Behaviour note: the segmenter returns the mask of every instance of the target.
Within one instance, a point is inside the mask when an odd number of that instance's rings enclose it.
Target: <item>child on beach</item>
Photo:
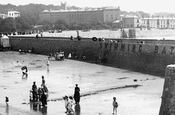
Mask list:
[[[41,86],[44,86],[45,84],[45,80],[43,75],[42,78],[42,82]]]
[[[5,98],[6,106],[9,106],[9,100],[7,96]]]
[[[65,102],[65,106],[66,112],[64,113],[68,113],[68,107],[69,101],[68,100],[68,96],[67,96],[63,97],[63,98]]]
[[[116,115],[117,115],[117,112],[118,104],[116,100],[116,97],[113,97],[113,114]]]
[[[70,95],[69,100],[68,107],[69,113],[74,114],[73,106],[74,104],[73,97],[71,96]]]
[[[74,105],[73,98],[71,95],[68,99],[68,96],[66,96],[64,97],[63,98],[65,102],[66,113],[65,111],[65,113],[69,115],[70,115],[74,114],[73,105]]]
[[[23,75],[26,75],[28,71],[28,68],[25,66],[24,66],[21,68]]]

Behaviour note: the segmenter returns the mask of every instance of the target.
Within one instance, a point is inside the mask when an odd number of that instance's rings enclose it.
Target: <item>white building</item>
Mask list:
[[[142,22],[141,18],[140,18],[137,16],[126,16],[122,17],[122,27],[125,28],[139,28],[141,26]]]
[[[20,17],[20,12],[16,11],[8,11],[8,12],[7,16],[15,19],[16,17]]]
[[[162,17],[158,17],[154,18],[155,17],[150,17],[148,18],[142,18],[142,22],[144,22],[142,24],[144,27],[151,28],[166,29],[166,28],[173,29],[175,28],[175,18],[170,17],[172,18],[166,17],[167,18]]]
[[[4,19],[8,17],[7,16],[6,14],[0,14],[0,18]]]
[[[153,17],[143,18],[136,16],[126,16],[122,17],[122,27],[125,28],[138,28],[142,27],[149,28],[166,29],[175,29],[175,18],[173,17]]]

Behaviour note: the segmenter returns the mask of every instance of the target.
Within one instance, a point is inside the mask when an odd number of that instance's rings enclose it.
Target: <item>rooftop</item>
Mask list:
[[[81,12],[86,11],[97,11],[110,10],[120,10],[119,7],[105,7],[103,8],[90,8],[92,9],[88,8],[89,9],[83,8],[85,9],[81,8],[83,9],[73,10],[51,10],[53,9],[47,10],[42,11],[44,12],[79,12],[83,11]]]

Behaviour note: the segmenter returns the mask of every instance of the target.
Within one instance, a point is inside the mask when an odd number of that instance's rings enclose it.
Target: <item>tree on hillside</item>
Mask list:
[[[9,10],[17,10],[17,6],[11,4],[3,5],[0,4],[0,13],[6,14]]]
[[[17,17],[19,18],[15,18],[16,26],[16,31],[24,31],[32,28],[32,26],[31,26],[29,22],[28,24],[28,19],[27,19],[24,17]]]
[[[43,21],[38,23],[38,25],[42,25],[44,27],[41,29],[45,30],[49,30],[53,28],[53,25],[50,21],[44,20]]]
[[[69,28],[69,26],[66,22],[65,20],[59,20],[55,23],[54,24],[54,29],[58,29],[65,30]]]
[[[12,18],[5,18],[7,19],[3,19],[0,23],[1,27],[0,25],[0,32],[10,32],[14,31],[16,27],[15,26],[15,20]]]
[[[82,23],[81,24],[80,22],[79,27],[84,30],[89,30],[90,28],[90,23],[86,22]]]

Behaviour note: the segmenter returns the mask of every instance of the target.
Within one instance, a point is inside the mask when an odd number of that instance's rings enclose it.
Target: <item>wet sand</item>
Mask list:
[[[47,56],[30,54],[20,54],[17,52],[0,52],[0,89],[1,93],[0,98],[0,115],[36,115],[64,115],[65,109],[64,101],[62,99],[63,95],[73,96],[75,84],[79,84],[81,96],[80,105],[76,105],[75,107],[78,115],[112,115],[112,99],[115,95],[119,104],[118,111],[118,115],[158,115],[161,102],[161,95],[162,95],[164,79],[159,77],[126,70],[83,62],[78,61],[74,60],[65,59],[64,61],[50,61],[50,66],[48,72],[46,65]],[[38,88],[41,84],[41,75],[45,76],[46,84],[49,90],[48,104],[46,108],[41,108],[36,110],[30,107],[29,100],[29,91],[31,88],[33,81],[36,81]],[[29,68],[28,77],[23,77],[20,68],[25,65]],[[10,101],[8,109],[5,104],[5,96],[8,96]],[[134,79],[138,80],[135,83]]]

